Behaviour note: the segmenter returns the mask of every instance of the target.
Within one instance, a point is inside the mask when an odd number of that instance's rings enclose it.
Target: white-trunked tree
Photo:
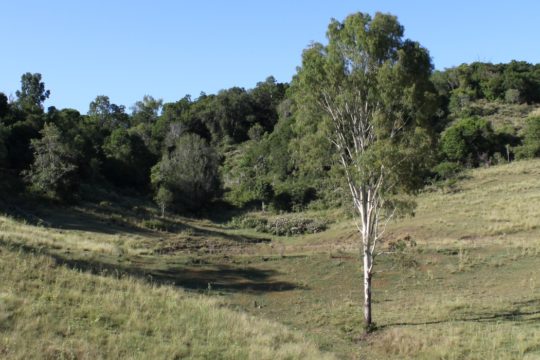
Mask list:
[[[319,122],[314,126],[324,131],[336,150],[355,207],[362,246],[364,293],[364,315],[366,332],[373,328],[371,305],[371,286],[374,261],[377,254],[377,245],[389,220],[404,210],[411,210],[414,204],[409,197],[422,186],[429,163],[432,146],[429,125],[437,106],[435,91],[430,79],[433,67],[427,50],[414,41],[402,39],[404,30],[395,16],[377,13],[373,18],[367,14],[357,13],[347,17],[343,22],[332,20],[327,31],[328,45],[313,44],[303,52],[303,60],[293,84],[298,110],[302,115],[297,118],[306,123],[306,128],[313,128],[313,122]],[[316,115],[310,116],[314,111],[325,114],[322,118]]]

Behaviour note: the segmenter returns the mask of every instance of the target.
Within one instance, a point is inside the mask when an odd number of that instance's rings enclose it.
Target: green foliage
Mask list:
[[[293,216],[295,217],[283,216],[269,220],[265,228],[265,231],[274,235],[281,236],[292,236],[306,234],[312,234],[321,232],[327,229],[327,224],[325,221],[308,218]]]
[[[440,142],[441,150],[445,157],[450,161],[457,162],[468,165],[477,166],[482,162],[487,162],[490,156],[494,153],[495,143],[495,135],[490,123],[487,120],[476,117],[471,117],[458,120],[443,132]]]
[[[18,106],[25,111],[30,112],[43,112],[43,103],[50,95],[50,91],[45,89],[45,84],[41,81],[42,77],[38,72],[33,74],[28,72],[21,76],[21,90],[16,91],[17,101]]]
[[[258,123],[257,123],[251,127],[248,131],[248,135],[249,139],[255,141],[259,141],[261,140],[264,133],[264,128]]]
[[[326,230],[328,225],[326,221],[304,217],[296,215],[292,216],[280,216],[268,219],[259,217],[250,216],[242,215],[244,216],[235,217],[229,222],[228,226],[238,229],[254,229],[259,232],[268,233],[278,236],[293,236],[307,234],[315,234]]]
[[[121,126],[126,127],[130,118],[128,116],[125,112],[125,107],[122,105],[118,105],[111,103],[109,97],[104,95],[99,95],[90,103],[89,108],[88,115],[92,121],[96,122],[100,128],[111,129]]]
[[[34,151],[34,160],[29,170],[24,172],[25,177],[33,189],[48,196],[64,198],[72,196],[77,186],[77,182],[75,176],[76,167],[73,162],[70,151],[62,140],[60,130],[53,124],[46,124],[41,132],[42,138],[32,140],[32,147]]]
[[[0,168],[4,168],[7,167],[8,163],[8,150],[6,144],[7,139],[9,135],[9,129],[0,122]]]
[[[244,216],[238,216],[234,217],[229,221],[228,226],[237,229],[254,229],[260,232],[265,232],[268,221],[266,218],[263,218],[251,216],[247,216],[243,215]]]
[[[134,134],[122,127],[113,130],[109,136],[105,139],[103,146],[103,152],[105,155],[105,160],[103,166],[104,176],[114,184],[118,186],[126,186],[141,189],[145,189],[149,183],[150,175],[150,169],[155,162],[155,158],[149,151],[144,142],[136,133]]]
[[[264,212],[265,208],[265,204],[269,202],[273,199],[274,195],[274,189],[271,183],[263,179],[260,179],[256,181],[254,191],[254,195],[256,199],[261,201],[262,203],[262,209]]]
[[[8,114],[10,106],[9,105],[8,98],[4,93],[0,92],[0,121],[2,121],[4,117]]]
[[[163,99],[156,99],[149,95],[145,95],[141,101],[137,101],[132,108],[132,113],[131,122],[133,125],[142,124],[140,123],[152,124],[156,122],[159,116],[160,111],[163,105]]]
[[[506,102],[510,104],[515,104],[520,102],[520,94],[519,90],[515,89],[507,89],[505,93],[505,98],[504,96],[505,102]]]
[[[462,165],[455,162],[451,162],[445,161],[438,164],[432,169],[435,174],[435,178],[438,180],[446,180],[455,178],[457,174],[459,174],[463,169]]]
[[[160,162],[152,168],[152,184],[157,188],[164,187],[174,194],[174,204],[179,207],[188,210],[197,210],[203,207],[220,194],[221,189],[218,168],[219,164],[218,157],[214,149],[208,145],[206,141],[197,135],[193,134],[185,134],[178,139],[173,149],[164,153]]]
[[[525,126],[522,133],[523,137],[523,145],[516,148],[515,150],[517,159],[531,158],[540,156],[540,117],[533,117],[528,119],[527,120]]]
[[[302,66],[293,86],[297,103],[302,105],[299,110],[306,113],[298,118],[303,123],[302,128],[323,135],[321,139],[330,138],[334,143],[342,165],[358,188],[369,184],[374,186],[383,171],[385,181],[384,192],[394,192],[400,190],[412,191],[422,184],[422,177],[427,171],[431,143],[428,134],[416,127],[429,126],[430,119],[436,108],[434,88],[429,79],[432,67],[427,51],[418,44],[409,40],[402,40],[403,29],[395,17],[378,13],[373,19],[368,15],[359,13],[347,17],[343,23],[333,20],[328,29],[329,46],[315,44],[304,51]],[[364,126],[354,125],[354,121],[363,121]],[[320,123],[321,113],[326,113]],[[355,153],[349,153],[354,147]]]
[[[165,215],[165,212],[168,207],[172,204],[174,200],[174,196],[173,193],[163,186],[161,186],[156,193],[154,199],[160,208],[162,217]]]
[[[438,91],[442,98],[449,99],[450,112],[457,117],[469,116],[468,106],[475,100],[484,99],[491,101],[504,101],[508,103],[519,103],[524,102],[531,103],[540,102],[540,68],[538,64],[534,65],[524,62],[512,61],[506,64],[496,64],[476,62],[447,69],[443,72],[436,72],[433,77]]]

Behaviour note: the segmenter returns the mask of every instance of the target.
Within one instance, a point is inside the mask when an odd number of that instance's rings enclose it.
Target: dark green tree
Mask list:
[[[128,127],[129,117],[125,112],[125,107],[122,105],[118,105],[111,103],[109,97],[104,95],[99,95],[90,104],[88,114],[89,118],[96,122],[101,127],[107,129],[113,129],[119,127]]]
[[[46,124],[41,132],[42,137],[39,139],[33,139],[31,145],[34,152],[34,160],[29,170],[23,172],[25,178],[34,190],[50,197],[57,198],[64,198],[72,196],[78,185],[77,180],[75,177],[76,167],[72,159],[70,151],[63,141],[62,136],[58,128],[53,124]]]
[[[127,130],[122,127],[114,129],[109,136],[104,140],[103,149],[105,156],[103,167],[103,175],[110,181],[117,186],[125,186],[141,190],[145,190],[149,184],[151,167],[155,164],[156,159],[150,152],[143,141],[138,134]]]
[[[8,113],[9,111],[9,105],[8,98],[4,93],[0,92],[0,122],[4,122],[3,119]]]
[[[16,91],[17,103],[21,109],[27,112],[43,112],[43,103],[50,95],[50,91],[45,89],[45,85],[42,81],[42,76],[38,73],[33,74],[28,72],[21,76],[21,90]]]
[[[163,187],[172,193],[174,198],[174,203],[178,208],[186,210],[198,210],[208,204],[220,194],[221,187],[218,169],[219,165],[219,159],[213,148],[209,146],[205,140],[197,135],[187,133],[179,138],[173,148],[165,152],[160,162],[152,168],[152,183],[157,190]]]
[[[278,114],[277,109],[280,103],[284,100],[287,88],[287,85],[282,83],[277,83],[274,77],[270,76],[263,82],[257,83],[256,87],[249,92],[252,100],[253,114],[256,121],[264,130],[270,132],[273,130],[274,126],[278,120]]]
[[[156,99],[149,95],[145,95],[141,101],[137,101],[132,108],[132,115],[131,122],[134,126],[142,123],[147,124],[154,124],[157,120],[160,114],[161,109],[163,105],[163,99]]]
[[[484,119],[476,117],[470,117],[459,120],[446,129],[441,136],[440,143],[441,151],[448,160],[471,166],[478,166],[482,161],[487,162],[496,148],[495,140],[496,138],[490,122]]]
[[[8,165],[8,152],[6,144],[6,140],[8,137],[9,131],[10,130],[1,123],[0,124],[0,169],[5,169]],[[0,170],[1,174],[2,170]]]

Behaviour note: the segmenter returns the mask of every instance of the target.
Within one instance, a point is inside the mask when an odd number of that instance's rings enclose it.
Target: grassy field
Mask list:
[[[540,161],[527,161],[467,172],[456,188],[450,190],[428,189],[419,196],[416,216],[394,222],[388,230],[388,242],[411,238],[416,244],[401,252],[378,257],[374,279],[374,317],[379,330],[365,337],[361,327],[361,265],[358,259],[357,235],[353,223],[335,211],[301,215],[327,219],[332,223],[326,232],[294,237],[278,237],[252,230],[231,229],[227,222],[177,217],[158,218],[150,207],[128,200],[66,209],[23,205],[8,208],[9,216],[0,216],[0,358],[297,358],[392,359],[414,358],[473,359],[540,359]]]

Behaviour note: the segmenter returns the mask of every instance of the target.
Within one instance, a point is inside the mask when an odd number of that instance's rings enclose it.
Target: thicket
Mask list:
[[[272,76],[248,90],[236,87],[224,90],[214,95],[201,94],[196,100],[188,96],[169,104],[147,95],[127,110],[125,106],[112,103],[106,95],[98,95],[90,104],[86,115],[72,109],[45,108],[44,103],[51,95],[40,74],[25,73],[21,78],[21,88],[13,99],[0,92],[0,192],[25,192],[62,201],[76,201],[89,192],[79,190],[97,187],[135,194],[154,199],[162,211],[197,211],[217,201],[225,201],[236,206],[267,211],[284,212],[339,206],[347,194],[335,155],[320,126],[324,115],[313,111],[299,111],[297,77],[290,84],[278,83]],[[489,117],[496,108],[527,105],[532,107],[540,102],[540,64],[513,61],[507,64],[472,63],[434,72],[431,79],[437,92],[438,111],[430,119],[433,139],[438,143],[438,163],[426,177],[426,181],[451,179],[461,168],[487,165],[503,161],[540,156],[540,117],[533,116],[515,126],[495,127]],[[302,118],[307,113],[314,118],[309,122]]]

